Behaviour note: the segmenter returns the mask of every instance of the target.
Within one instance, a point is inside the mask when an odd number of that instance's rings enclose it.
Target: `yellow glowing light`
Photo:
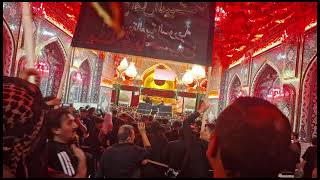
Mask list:
[[[201,79],[205,77],[206,76],[205,71],[205,70],[202,66],[198,65],[194,65],[192,68],[191,72],[193,77],[193,78],[197,79]]]
[[[256,33],[255,38],[262,38],[263,36],[263,34],[257,34]]]
[[[131,61],[129,67],[125,70],[125,74],[130,77],[133,78],[137,75],[137,71],[134,63],[132,62]]]
[[[194,80],[191,72],[189,71],[188,71],[183,75],[182,80],[182,82],[185,84],[191,84]]]
[[[276,20],[275,22],[279,24],[284,23],[285,20],[283,19],[281,20]]]
[[[239,48],[235,49],[237,51],[241,51],[247,46],[244,45]]]
[[[276,40],[277,41],[272,42],[266,46],[260,49],[255,52],[254,52],[252,57],[257,56],[257,55],[262,53],[282,43],[284,39],[283,37],[280,38]]]
[[[310,24],[305,27],[305,31],[306,31],[316,26],[317,25],[317,21],[313,22],[310,23]]]
[[[213,90],[209,92],[208,97],[208,98],[212,99],[215,98],[219,98],[219,94],[217,90]]]
[[[128,66],[128,61],[125,57],[120,63],[120,65],[116,68],[120,71],[122,71],[128,68],[129,64]]]

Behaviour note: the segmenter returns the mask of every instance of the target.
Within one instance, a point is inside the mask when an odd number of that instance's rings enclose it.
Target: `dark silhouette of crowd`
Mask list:
[[[153,116],[137,114],[133,108],[127,108],[113,107],[110,113],[102,111],[92,107],[82,107],[77,110],[72,106],[62,107],[60,99],[53,97],[43,98],[38,87],[22,78],[4,77],[3,86],[3,177],[53,177],[109,178],[116,177],[134,178],[141,177],[196,177],[204,178],[215,177],[277,177],[282,173],[290,173],[297,177],[315,177],[317,165],[317,147],[316,138],[312,139],[312,144],[302,156],[301,161],[301,146],[298,139],[299,135],[292,131],[288,119],[276,106],[265,100],[253,97],[240,97],[220,113],[214,123],[209,123],[201,116],[211,106],[206,102],[202,102],[198,110],[188,115],[182,115],[175,119],[157,119]]]

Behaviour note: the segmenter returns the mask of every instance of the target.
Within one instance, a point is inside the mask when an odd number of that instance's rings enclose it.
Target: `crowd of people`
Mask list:
[[[196,112],[186,115],[182,115],[173,120],[165,119],[156,119],[152,116],[137,114],[133,108],[126,108],[114,107],[111,113],[103,112],[92,107],[82,107],[77,110],[72,107],[62,107],[58,98],[54,97],[44,98],[36,85],[28,82],[26,78],[4,77],[3,86],[3,155],[3,177],[64,177],[101,178],[124,177],[128,178],[147,177],[245,177],[278,177],[280,173],[290,172],[296,177],[317,177],[317,140],[315,136],[312,140],[312,144],[301,157],[301,146],[298,139],[299,135],[291,131],[289,120],[276,106],[265,100],[253,97],[240,97],[220,113],[214,123],[208,123],[205,118],[199,117],[210,107],[208,103],[202,102],[199,108]]]

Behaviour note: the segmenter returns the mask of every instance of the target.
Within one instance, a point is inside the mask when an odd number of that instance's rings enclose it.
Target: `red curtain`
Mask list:
[[[184,97],[195,98],[196,98],[196,94],[194,93],[182,92],[178,92],[178,96]]]
[[[143,88],[145,89],[142,89],[141,94],[145,95],[154,96],[162,97],[167,98],[175,98],[176,94],[174,91],[157,90],[156,89]]]
[[[111,102],[114,103],[116,102],[116,90],[112,90],[112,93]]]
[[[139,91],[133,91],[132,94],[131,105],[129,106],[133,107],[138,106],[139,102],[139,95],[140,97]]]

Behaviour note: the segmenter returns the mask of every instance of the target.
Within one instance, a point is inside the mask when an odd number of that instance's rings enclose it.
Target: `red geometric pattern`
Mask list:
[[[14,41],[13,36],[9,28],[9,27],[5,21],[3,19],[3,75],[8,76],[12,75],[11,74],[11,69],[13,64],[14,46]]]

